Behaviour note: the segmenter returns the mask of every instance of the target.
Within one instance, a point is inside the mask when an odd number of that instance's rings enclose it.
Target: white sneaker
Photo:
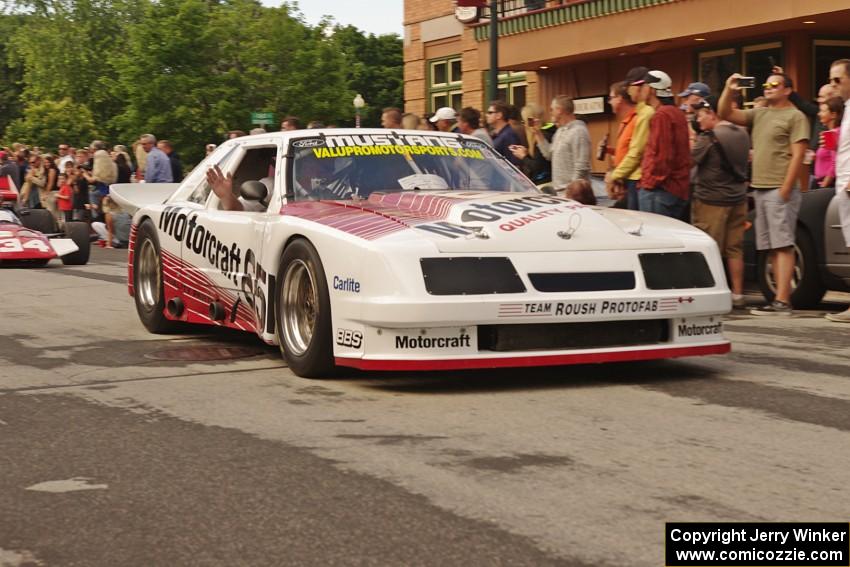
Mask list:
[[[848,310],[839,313],[829,314],[825,315],[825,318],[830,321],[842,323],[850,323],[850,309],[846,309]]]

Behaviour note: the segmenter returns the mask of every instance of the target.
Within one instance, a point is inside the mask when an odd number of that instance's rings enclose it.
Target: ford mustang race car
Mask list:
[[[338,366],[375,370],[414,370],[513,367],[637,360],[725,353],[730,347],[722,332],[722,315],[731,310],[731,299],[717,245],[699,229],[659,215],[582,205],[562,197],[543,193],[488,145],[464,135],[399,130],[337,129],[260,134],[226,141],[180,184],[113,185],[110,192],[123,208],[134,214],[128,262],[129,289],[142,322],[152,332],[163,332],[182,322],[224,326],[254,332],[269,344],[278,344],[290,368],[299,376],[322,377]],[[206,171],[218,166],[239,195],[240,211],[222,209],[235,198],[209,185]]]
[[[89,258],[90,246],[88,224],[81,222],[69,222],[65,224],[64,232],[60,232],[53,217],[49,211],[41,209],[28,209],[18,210],[13,206],[11,201],[3,202],[4,195],[0,195],[0,266],[45,266],[52,258],[61,257],[63,263],[67,265],[87,264]]]

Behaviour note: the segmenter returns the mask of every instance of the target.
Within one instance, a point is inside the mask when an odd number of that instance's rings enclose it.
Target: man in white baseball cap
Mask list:
[[[690,149],[687,123],[684,114],[673,105],[672,80],[664,71],[652,70],[647,73],[642,80],[635,81],[632,85],[640,85],[639,100],[654,108],[655,112],[650,122],[649,138],[642,159],[639,198],[639,210],[660,214],[674,218],[683,218],[689,196],[690,162]]]
[[[450,132],[457,131],[452,127],[457,120],[457,113],[452,107],[440,107],[430,119],[431,122],[434,123],[438,130],[444,132]]]

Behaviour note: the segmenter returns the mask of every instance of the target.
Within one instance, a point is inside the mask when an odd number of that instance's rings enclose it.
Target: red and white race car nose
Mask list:
[[[0,226],[0,260],[38,260],[55,258],[57,254],[48,239],[40,233],[12,224],[6,226]]]

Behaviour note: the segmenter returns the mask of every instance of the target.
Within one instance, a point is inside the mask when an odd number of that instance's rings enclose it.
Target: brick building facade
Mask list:
[[[582,118],[588,123],[594,142],[607,132],[614,133],[614,122],[603,101],[611,82],[621,80],[630,66],[644,65],[666,71],[674,80],[674,89],[682,90],[692,81],[701,80],[717,91],[730,73],[737,71],[756,76],[759,85],[766,77],[772,60],[784,67],[803,96],[810,98],[827,79],[829,61],[850,55],[850,5],[843,0],[499,0],[499,96],[519,106],[531,100],[547,106],[551,97],[562,93],[584,101]],[[456,16],[456,0],[404,0],[405,110],[422,115],[442,106],[485,108],[489,59],[489,9],[471,9],[472,20],[463,24]],[[751,98],[761,93],[749,91]]]

